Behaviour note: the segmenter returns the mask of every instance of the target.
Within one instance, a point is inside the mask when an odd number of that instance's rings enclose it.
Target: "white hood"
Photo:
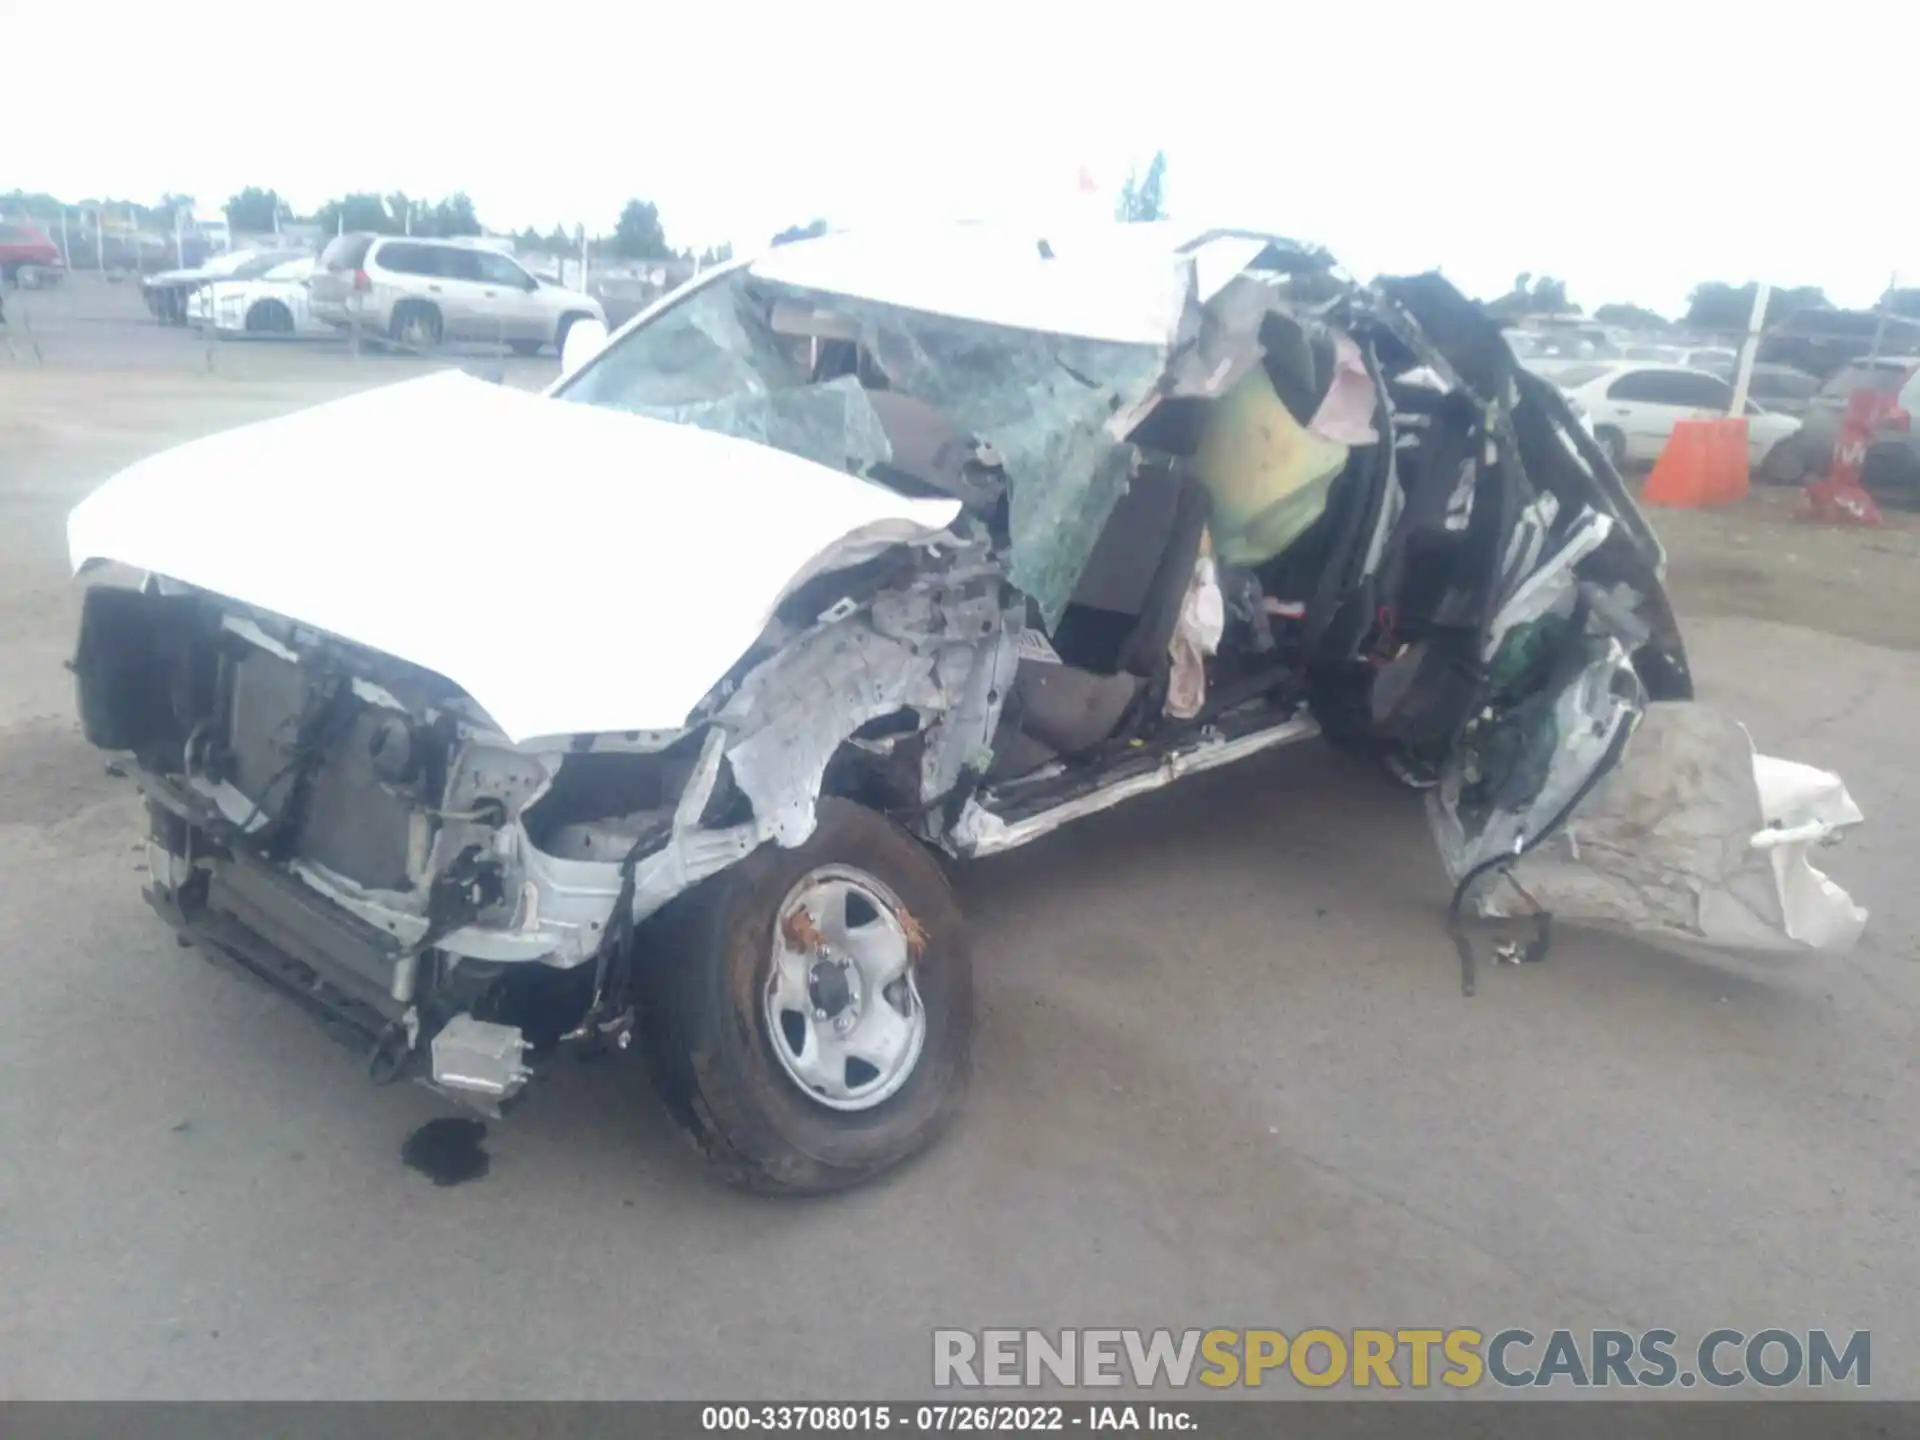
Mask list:
[[[695,705],[757,637],[789,581],[845,541],[914,540],[944,529],[958,516],[958,501],[914,501],[817,463],[723,434],[529,394],[448,371],[188,443],[145,459],[108,481],[72,511],[67,529],[72,565],[112,559],[277,613],[440,673],[470,694],[510,738],[681,727]]]

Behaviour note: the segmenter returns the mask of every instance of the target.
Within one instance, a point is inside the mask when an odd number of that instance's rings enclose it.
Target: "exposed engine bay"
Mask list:
[[[564,471],[572,426],[591,424],[644,462],[655,435],[689,427],[884,496],[883,510],[823,549],[811,539],[774,575],[751,644],[720,642],[701,689],[647,688],[647,644],[701,619],[651,608],[607,628],[593,663],[635,676],[627,729],[569,722],[553,696],[580,664],[484,653],[485,614],[451,609],[441,631],[288,602],[154,559],[142,588],[89,591],[75,664],[83,725],[95,746],[133,754],[153,812],[148,899],[178,928],[314,1000],[373,1039],[370,1062],[383,1079],[412,1072],[486,1105],[519,1093],[535,1056],[561,1041],[626,1041],[652,919],[679,898],[765,846],[802,847],[824,796],[856,802],[956,857],[1003,851],[1186,774],[1318,735],[1369,752],[1428,795],[1455,906],[1513,910],[1495,883],[1563,826],[1618,764],[1648,706],[1692,698],[1686,656],[1660,582],[1662,552],[1621,481],[1552,387],[1518,368],[1495,326],[1437,275],[1354,285],[1322,254],[1263,236],[1214,233],[1176,255],[1161,310],[1052,328],[996,299],[965,313],[833,288],[833,265],[805,274],[804,244],[769,266],[731,267],[642,319],[551,398],[515,395],[454,376],[413,383],[421,405],[503,467],[524,433],[528,459]],[[99,496],[74,519],[74,561],[143,559],[115,542]],[[397,414],[400,387],[331,405],[330,435]],[[685,536],[724,577],[737,498]],[[1662,923],[1683,935],[1692,921],[1671,906]]]

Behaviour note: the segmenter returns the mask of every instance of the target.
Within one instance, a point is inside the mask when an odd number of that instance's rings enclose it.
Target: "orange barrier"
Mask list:
[[[1747,420],[1743,417],[1724,419],[1685,419],[1677,422],[1654,467],[1643,492],[1644,503],[1675,508],[1693,508],[1733,502],[1747,497],[1750,482]]]

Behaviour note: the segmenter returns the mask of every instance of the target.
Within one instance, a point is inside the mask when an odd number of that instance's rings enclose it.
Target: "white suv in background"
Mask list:
[[[358,325],[365,334],[423,350],[448,340],[505,343],[517,353],[531,355],[547,344],[560,348],[571,325],[584,317],[605,323],[604,309],[592,297],[539,280],[508,255],[467,240],[385,236],[361,233],[341,235],[328,244],[315,267],[309,290],[313,317],[344,329]]]

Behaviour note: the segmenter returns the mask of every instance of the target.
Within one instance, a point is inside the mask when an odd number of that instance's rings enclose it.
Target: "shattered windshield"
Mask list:
[[[772,329],[770,306],[752,303],[745,271],[737,271],[723,281],[704,285],[611,348],[562,393],[569,400],[644,413],[659,407],[681,407],[706,402],[760,396],[805,386],[809,378],[806,351],[784,344]]]
[[[1106,431],[1111,416],[1151,388],[1167,362],[1164,347],[1099,341],[992,325],[772,284],[741,268],[706,284],[623,338],[558,393],[559,397],[724,432],[870,478],[893,458],[893,445],[869,394],[883,389],[930,406],[958,429],[991,447],[1007,475],[1010,580],[1036,601],[1049,628],[1057,622],[1126,480],[1133,451]]]

